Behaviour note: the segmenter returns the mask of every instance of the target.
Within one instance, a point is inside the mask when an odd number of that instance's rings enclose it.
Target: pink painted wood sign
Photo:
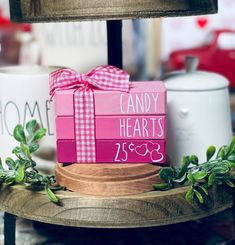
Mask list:
[[[97,116],[95,119],[95,129],[96,139],[165,139],[166,137],[165,133],[166,121],[165,116],[159,116],[154,115],[150,116],[128,116],[123,117],[121,116]],[[74,118],[65,116],[67,117],[56,117],[56,125],[57,139],[75,139]]]
[[[166,160],[166,90],[162,82],[131,82],[130,88],[130,92],[108,91],[93,89],[94,105],[94,110],[95,154],[97,163],[156,163],[163,164]],[[75,118],[74,97],[75,89],[66,89],[55,92],[56,120],[57,152],[58,162],[65,163],[77,163],[77,150],[75,123]]]
[[[166,140],[96,140],[96,156],[97,162],[106,163],[104,162],[111,163],[156,163],[163,164],[166,160]],[[70,163],[76,162],[76,144],[75,140],[58,140],[57,143],[58,161],[64,163]]]
[[[126,93],[115,91],[94,90],[95,115],[134,115],[147,115],[166,114],[166,90],[162,82],[132,82],[131,85],[130,92]],[[62,91],[58,91],[55,96],[56,113],[57,116],[74,116],[74,107],[73,103],[74,99],[74,90],[64,90]]]

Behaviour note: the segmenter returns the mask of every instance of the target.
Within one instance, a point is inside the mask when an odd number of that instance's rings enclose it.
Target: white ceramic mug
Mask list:
[[[47,128],[47,134],[41,143],[41,153],[39,154],[40,162],[47,160],[52,160],[55,152],[56,146],[54,118],[54,107],[52,103],[49,99],[49,73],[56,69],[55,67],[50,68],[37,66],[11,66],[0,68],[0,155],[2,159],[13,154],[11,152],[17,143],[12,136],[13,130],[16,124],[20,124],[25,125],[30,119],[35,119],[39,122],[41,126]]]

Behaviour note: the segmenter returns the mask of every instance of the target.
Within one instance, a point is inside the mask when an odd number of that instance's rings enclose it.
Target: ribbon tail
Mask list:
[[[76,143],[77,163],[96,163],[96,157],[95,134],[95,126],[94,103],[94,96],[92,90],[79,90],[79,89],[75,91],[74,96],[75,123],[75,133]]]

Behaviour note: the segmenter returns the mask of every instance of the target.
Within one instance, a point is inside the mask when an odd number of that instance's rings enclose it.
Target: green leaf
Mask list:
[[[228,160],[224,160],[223,162],[225,166],[226,164],[226,167],[231,168],[229,169],[235,168],[235,162],[230,161]]]
[[[184,176],[188,169],[189,163],[190,165],[189,157],[187,156],[183,156],[181,163],[181,167],[179,172],[178,173],[176,177],[178,179],[180,179]]]
[[[223,182],[230,187],[233,188],[235,187],[234,183],[230,180],[228,179],[223,179]]]
[[[43,138],[46,134],[46,129],[45,128],[41,128],[37,130],[33,136],[32,141],[33,142],[37,142]]]
[[[9,185],[13,184],[15,179],[14,177],[8,177],[5,181],[6,184]]]
[[[197,172],[193,174],[192,174],[194,179],[197,181],[200,180],[204,179],[208,174],[207,172],[203,171],[199,171]]]
[[[12,153],[16,155],[17,157],[21,159],[28,160],[28,158],[26,154],[24,152],[21,147],[16,147],[14,148]]]
[[[228,147],[226,146],[222,146],[219,150],[217,154],[216,159],[223,159],[221,160],[225,159],[226,155],[225,151],[225,147]]]
[[[36,152],[39,148],[40,147],[39,144],[35,143],[31,143],[33,144],[30,144],[29,149],[30,153]]]
[[[207,190],[202,186],[197,187],[203,192],[206,193],[204,194],[208,196],[209,194]]]
[[[9,157],[7,158],[6,158],[5,162],[8,167],[10,170],[14,170],[15,169],[15,165],[16,165],[13,159]]]
[[[2,159],[0,157],[0,170],[4,170],[2,163]]]
[[[217,166],[213,168],[213,172],[215,172],[217,174],[223,175],[228,173],[230,171],[228,167],[224,165],[222,166]]]
[[[189,202],[193,201],[194,197],[194,191],[193,187],[190,187],[185,196],[185,199]]]
[[[194,188],[194,192],[197,198],[202,205],[204,202],[203,197],[200,192],[199,192],[195,189]]]
[[[158,184],[154,184],[153,186],[154,190],[159,191],[163,191],[171,189],[171,186],[167,183],[160,183]]]
[[[54,203],[58,203],[59,201],[58,197],[54,194],[48,186],[46,183],[45,187],[45,191],[49,199],[50,200]]]
[[[162,168],[159,173],[161,179],[167,181],[173,178],[174,177],[174,173],[175,173],[173,168],[169,167],[164,167],[166,168]]]
[[[193,184],[196,182],[192,173],[190,171],[187,175],[188,180]]]
[[[206,154],[207,156],[207,161],[209,161],[214,155],[216,151],[216,150],[215,146],[210,146],[207,150]]]
[[[213,186],[216,180],[216,174],[217,173],[213,172],[209,175],[208,180],[208,187],[209,187]]]
[[[229,155],[233,153],[235,153],[235,136],[233,137],[228,149],[228,153],[227,154]]]
[[[235,163],[235,153],[233,153],[231,154],[227,157],[228,160]]]
[[[26,143],[26,139],[24,131],[23,126],[19,124],[20,125],[18,125],[14,128],[13,135],[15,139],[19,142]]]
[[[29,134],[30,135],[34,134],[38,126],[38,124],[36,120],[33,120],[29,121],[26,125],[26,129]]]
[[[15,179],[16,183],[22,183],[25,177],[25,166],[23,165],[19,167],[16,174]]]
[[[31,159],[31,156],[28,146],[22,143],[21,144],[21,149],[25,156],[29,159]]]
[[[191,155],[189,159],[190,163],[195,164],[193,165],[198,165],[199,161],[198,157],[195,155]]]

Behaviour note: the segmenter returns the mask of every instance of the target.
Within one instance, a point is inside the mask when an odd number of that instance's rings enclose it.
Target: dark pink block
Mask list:
[[[96,156],[97,162],[103,163],[107,162],[114,163],[166,163],[166,140],[96,140]]]
[[[57,140],[57,159],[59,163],[76,163],[76,144],[75,140]]]

